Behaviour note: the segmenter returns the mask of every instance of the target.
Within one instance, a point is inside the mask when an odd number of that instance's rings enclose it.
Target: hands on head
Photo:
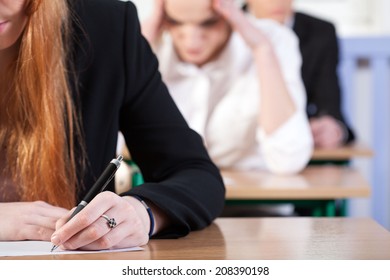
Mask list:
[[[250,48],[254,49],[268,41],[263,32],[254,26],[248,19],[240,8],[235,4],[233,0],[207,0],[211,2],[211,8],[225,19],[243,38]],[[155,0],[155,4],[151,14],[142,24],[142,32],[145,37],[152,45],[155,44],[164,29],[165,19],[166,15],[165,10],[165,5],[170,0]],[[193,1],[197,0],[190,0]]]
[[[164,14],[164,4],[165,0],[155,0],[154,3],[154,7],[151,14],[147,19],[142,22],[142,26],[141,27],[143,36],[147,39],[149,43],[153,45],[158,39],[160,36],[163,30],[164,20],[165,15]]]
[[[264,45],[269,45],[269,41],[262,31],[255,27],[250,21],[240,8],[235,4],[233,0],[213,0],[213,5],[214,9],[224,17],[231,25],[242,37],[249,47],[253,50]]]

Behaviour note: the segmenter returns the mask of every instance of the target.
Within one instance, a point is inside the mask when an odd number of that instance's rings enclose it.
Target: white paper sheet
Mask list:
[[[54,252],[50,252],[53,245],[51,242],[41,241],[13,241],[11,242],[0,242],[0,257],[11,256],[28,256],[49,255],[72,254],[80,254],[112,252],[118,252],[137,251],[144,249],[140,247],[135,247],[119,249],[110,250],[90,251],[67,251],[57,248]]]

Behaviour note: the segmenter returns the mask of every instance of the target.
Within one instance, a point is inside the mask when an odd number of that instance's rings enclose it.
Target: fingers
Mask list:
[[[111,192],[104,192],[95,197],[83,210],[67,222],[65,217],[58,222],[58,226],[51,238],[53,244],[59,245],[63,248],[72,250],[76,249],[95,250],[128,246],[139,246],[147,243],[148,239],[148,235],[142,223],[133,206],[124,199]],[[110,228],[106,220],[101,217],[104,213],[109,219],[114,218],[117,224],[115,228]]]
[[[323,131],[321,122],[317,121],[311,121],[310,124],[312,133],[315,146],[317,146],[321,143],[323,136]]]
[[[35,214],[31,214],[25,222],[26,225],[31,225],[48,228],[50,229],[54,232],[56,228],[56,223],[58,219],[57,217],[48,217],[40,215]]]
[[[115,219],[116,225],[114,228],[110,228],[107,220],[100,216],[93,222],[70,237],[67,241],[62,244],[63,248],[72,250],[87,246],[87,245],[96,241],[100,239],[110,232],[113,231],[117,232],[123,230],[122,224],[126,218],[123,214],[110,210],[104,213],[109,219]],[[115,239],[110,239],[103,243],[98,249],[104,249],[112,247],[121,240]],[[122,235],[118,235],[123,237],[123,232]],[[107,245],[109,247],[103,247]]]
[[[35,240],[46,241],[50,241],[52,235],[54,231],[53,227],[48,228],[48,227],[38,225],[30,224],[31,225],[26,225],[22,228],[20,232],[21,236],[16,240]]]
[[[84,246],[80,247],[81,250],[96,250],[122,248],[130,247],[139,246],[145,245],[148,241],[148,236],[143,232],[136,230],[137,226],[132,223],[128,222],[122,222],[121,225],[111,230],[100,238],[91,243]]]
[[[69,210],[64,208],[58,207],[48,204],[45,202],[38,201],[33,203],[34,205],[35,203],[37,213],[43,216],[52,217],[56,219],[57,220],[59,219],[68,213]]]
[[[235,5],[232,0],[214,0],[213,2],[213,6],[215,10],[219,13],[227,20],[233,25],[235,26],[240,22],[239,20],[243,14]]]
[[[310,124],[313,136],[314,142],[316,147],[325,148],[334,148],[340,146],[343,138],[342,129],[335,119],[329,116],[325,116],[318,118],[310,120]]]
[[[318,148],[321,142],[321,132],[322,134],[321,125],[321,121],[315,118],[310,120],[310,126],[314,142],[315,146]]]
[[[256,27],[253,23],[249,21],[245,14],[238,8],[232,0],[213,0],[213,6],[216,12],[220,13],[231,25],[241,36],[249,47],[254,50],[258,47],[265,46],[269,46],[270,43],[268,39],[262,31]]]
[[[110,192],[104,192],[99,194],[80,212],[68,221],[69,214],[65,217],[60,220],[57,225],[57,229],[54,233],[52,237],[52,242],[57,245],[60,245],[66,242],[67,240],[91,225],[93,223],[103,214],[108,210],[114,206],[118,196]],[[73,211],[69,212],[73,214]]]
[[[164,0],[155,0],[154,3],[155,7],[154,12],[162,13],[162,12],[164,8]]]
[[[321,131],[322,121],[321,123],[320,119],[316,118],[312,118],[311,120],[310,118],[310,124],[311,130],[313,134],[313,135],[320,132]]]
[[[73,208],[69,211],[63,215],[61,215],[63,216],[56,221],[56,227],[54,228],[58,229],[62,227],[65,223],[67,223],[70,217],[76,208],[75,206],[74,208]]]
[[[152,19],[156,22],[161,22],[163,18],[164,12],[164,0],[155,0],[154,7],[152,12],[151,19]]]
[[[51,237],[55,230],[56,220],[57,222],[58,217],[54,216],[48,216],[42,215],[37,212],[31,211],[30,214],[26,215],[24,218],[23,226],[17,230],[17,234],[14,238],[17,240],[42,240],[49,241]],[[44,214],[48,214],[46,211]]]
[[[55,229],[55,225],[57,220],[64,215],[67,211],[66,209],[54,206],[42,201],[36,201],[34,202],[20,202],[1,204],[0,202],[0,209],[3,215],[3,216],[0,222],[0,239],[5,240],[49,240]]]
[[[53,206],[45,202],[39,201],[30,204],[26,213],[24,220],[26,227],[27,232],[25,236],[29,239],[38,240],[50,240],[50,236],[52,235],[55,230],[57,220],[61,218],[68,210],[59,207]]]
[[[161,34],[163,28],[164,16],[164,0],[157,0],[156,2],[155,0],[154,8],[151,14],[147,19],[143,20],[142,25],[141,27],[143,36],[147,39],[150,44],[154,44],[155,42]]]

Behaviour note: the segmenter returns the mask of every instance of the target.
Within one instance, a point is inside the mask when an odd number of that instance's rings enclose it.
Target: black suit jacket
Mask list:
[[[341,111],[341,96],[339,82],[337,74],[337,68],[339,60],[339,53],[337,37],[334,25],[326,21],[301,13],[297,12],[295,18],[293,29],[299,39],[300,49],[302,56],[302,76],[307,94],[307,112],[309,117],[314,117],[324,115],[329,115],[340,121],[345,127],[348,133],[346,138],[347,142],[354,140],[354,134],[346,122]]]
[[[224,186],[218,170],[210,160],[200,136],[190,129],[174,103],[158,71],[158,62],[149,45],[141,34],[136,9],[132,3],[109,0],[69,0],[74,18],[73,23],[71,53],[70,60],[74,70],[70,77],[70,82],[79,114],[82,119],[83,133],[88,163],[86,172],[80,178],[85,188],[78,190],[80,199],[115,155],[118,131],[122,132],[133,159],[139,165],[146,183],[131,190],[126,195],[136,194],[154,203],[170,217],[172,223],[160,236],[178,237],[186,234],[191,230],[201,229],[211,223],[220,213],[224,205]]]

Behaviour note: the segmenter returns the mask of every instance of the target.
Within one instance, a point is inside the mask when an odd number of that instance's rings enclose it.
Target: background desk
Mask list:
[[[226,187],[226,197],[227,203],[233,204],[244,203],[283,203],[288,202],[297,205],[309,204],[313,209],[313,216],[335,216],[335,200],[357,197],[368,197],[370,194],[370,187],[366,180],[362,177],[358,171],[346,166],[309,166],[299,174],[287,176],[276,175],[260,171],[246,171],[228,170],[222,171]]]
[[[194,259],[320,259],[390,259],[390,233],[372,220],[368,219],[338,218],[237,218],[233,219],[219,218],[214,224],[203,230],[191,233],[185,238],[165,240],[151,240],[144,251],[116,253],[108,253],[76,255],[64,255],[11,258],[14,259],[110,259],[114,260],[165,259],[177,260]]]
[[[372,157],[374,153],[369,147],[361,143],[355,143],[332,149],[322,149],[316,148],[313,153],[312,160],[347,160],[358,157]]]

